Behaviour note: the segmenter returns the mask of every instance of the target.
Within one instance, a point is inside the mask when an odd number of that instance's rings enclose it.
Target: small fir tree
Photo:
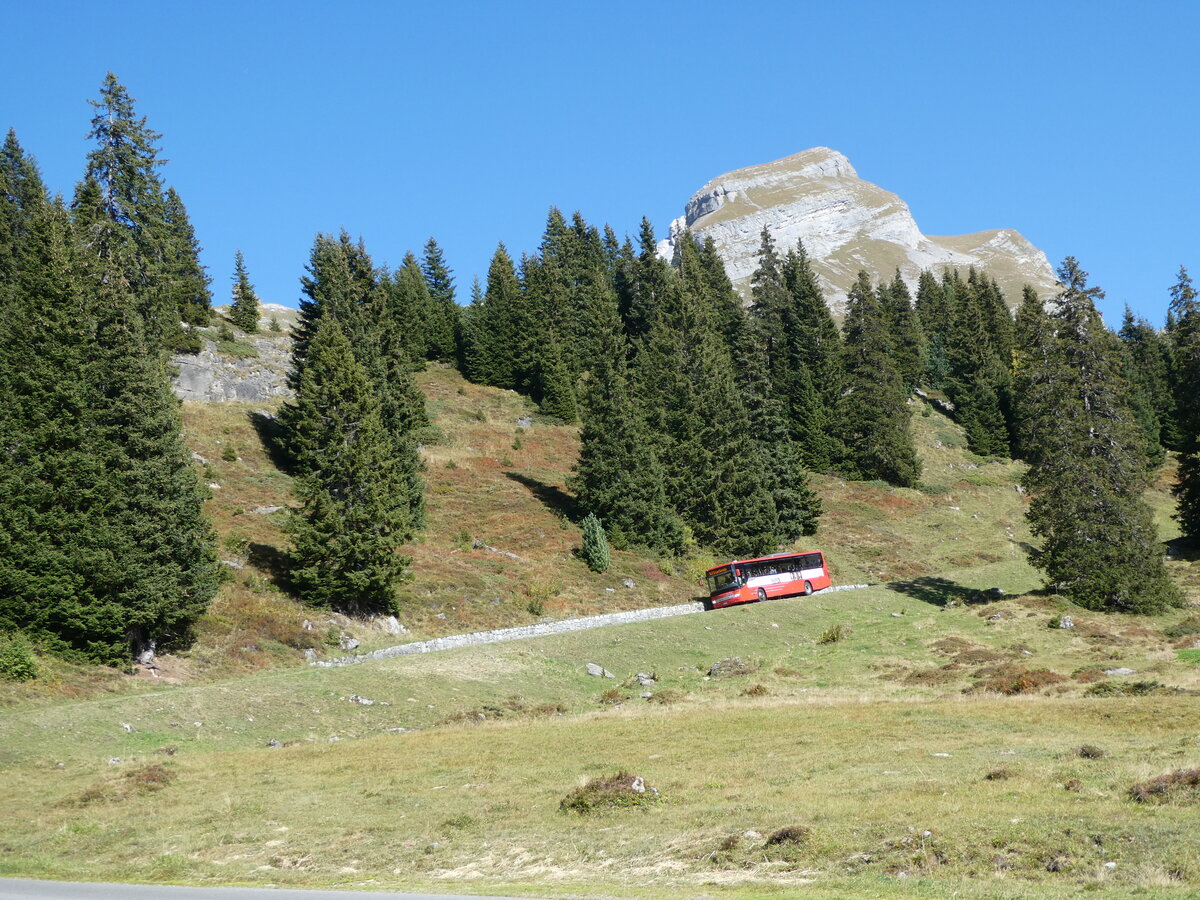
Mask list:
[[[582,545],[581,556],[590,570],[599,573],[607,572],[611,562],[611,554],[607,538],[601,521],[593,514],[589,513],[582,522]]]
[[[238,249],[235,254],[235,269],[233,277],[232,304],[230,319],[234,325],[247,333],[253,334],[258,332],[259,314],[259,300],[250,281],[245,265],[242,251]]]

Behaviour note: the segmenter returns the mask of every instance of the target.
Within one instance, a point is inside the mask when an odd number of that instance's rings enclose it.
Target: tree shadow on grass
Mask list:
[[[274,546],[257,542],[251,542],[247,549],[247,559],[248,563],[271,577],[277,587],[285,591],[290,591],[291,586],[290,575],[290,562],[287,554]]]
[[[987,603],[1001,598],[1005,595],[996,589],[982,590],[966,587],[948,579],[932,576],[926,576],[915,579],[888,583],[885,587],[935,606],[944,607],[952,602],[962,605],[975,605]]]
[[[275,416],[259,411],[252,411],[247,414],[249,420],[274,466],[285,473],[292,474],[292,459],[285,446],[283,428]]]
[[[1200,540],[1179,537],[1166,542],[1167,554],[1170,558],[1190,562],[1200,560]]]
[[[546,483],[522,474],[510,471],[504,473],[507,477],[525,487],[545,506],[555,513],[563,516],[571,521],[578,521],[580,514],[579,506],[575,498],[560,487]]]

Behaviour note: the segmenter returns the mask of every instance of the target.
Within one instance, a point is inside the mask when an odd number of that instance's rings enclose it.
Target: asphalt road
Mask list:
[[[356,895],[364,900],[508,900],[508,898],[456,895],[441,895],[364,891],[338,891],[285,888],[234,888],[62,882],[16,879],[0,879],[0,900],[160,900],[268,900],[345,900]]]

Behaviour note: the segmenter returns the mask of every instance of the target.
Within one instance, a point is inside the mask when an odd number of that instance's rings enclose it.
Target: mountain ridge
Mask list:
[[[703,239],[711,236],[737,290],[748,296],[750,279],[757,264],[762,228],[769,228],[781,252],[792,248],[802,239],[830,306],[837,312],[844,308],[845,294],[862,268],[877,278],[887,278],[897,269],[914,290],[921,269],[985,268],[1000,285],[1010,305],[1018,305],[1023,285],[1030,284],[1046,299],[1057,291],[1055,276],[1045,254],[1014,229],[993,229],[952,236],[923,235],[906,203],[898,195],[861,178],[846,156],[827,147],[816,147],[777,160],[731,171],[710,180],[687,201],[684,215],[671,222],[670,236],[659,244],[660,255],[670,258],[679,239],[686,231]]]

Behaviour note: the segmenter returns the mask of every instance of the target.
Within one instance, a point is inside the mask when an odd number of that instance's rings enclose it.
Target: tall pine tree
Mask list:
[[[1062,287],[1050,319],[1054,333],[1044,333],[1027,362],[1023,377],[1027,393],[1022,399],[1025,436],[1023,449],[1032,464],[1023,481],[1032,498],[1027,517],[1042,546],[1031,553],[1032,562],[1044,571],[1049,584],[1085,608],[1134,613],[1156,613],[1181,603],[1180,595],[1165,572],[1164,555],[1149,508],[1140,497],[1147,483],[1142,439],[1127,403],[1128,389],[1114,355],[1112,337],[1103,324],[1093,302],[1104,292],[1087,284],[1087,275],[1070,256],[1057,270]]]
[[[233,277],[232,302],[230,313],[230,319],[235,326],[250,334],[258,333],[259,317],[259,301],[247,272],[242,251],[238,249],[235,254],[235,268]]]

